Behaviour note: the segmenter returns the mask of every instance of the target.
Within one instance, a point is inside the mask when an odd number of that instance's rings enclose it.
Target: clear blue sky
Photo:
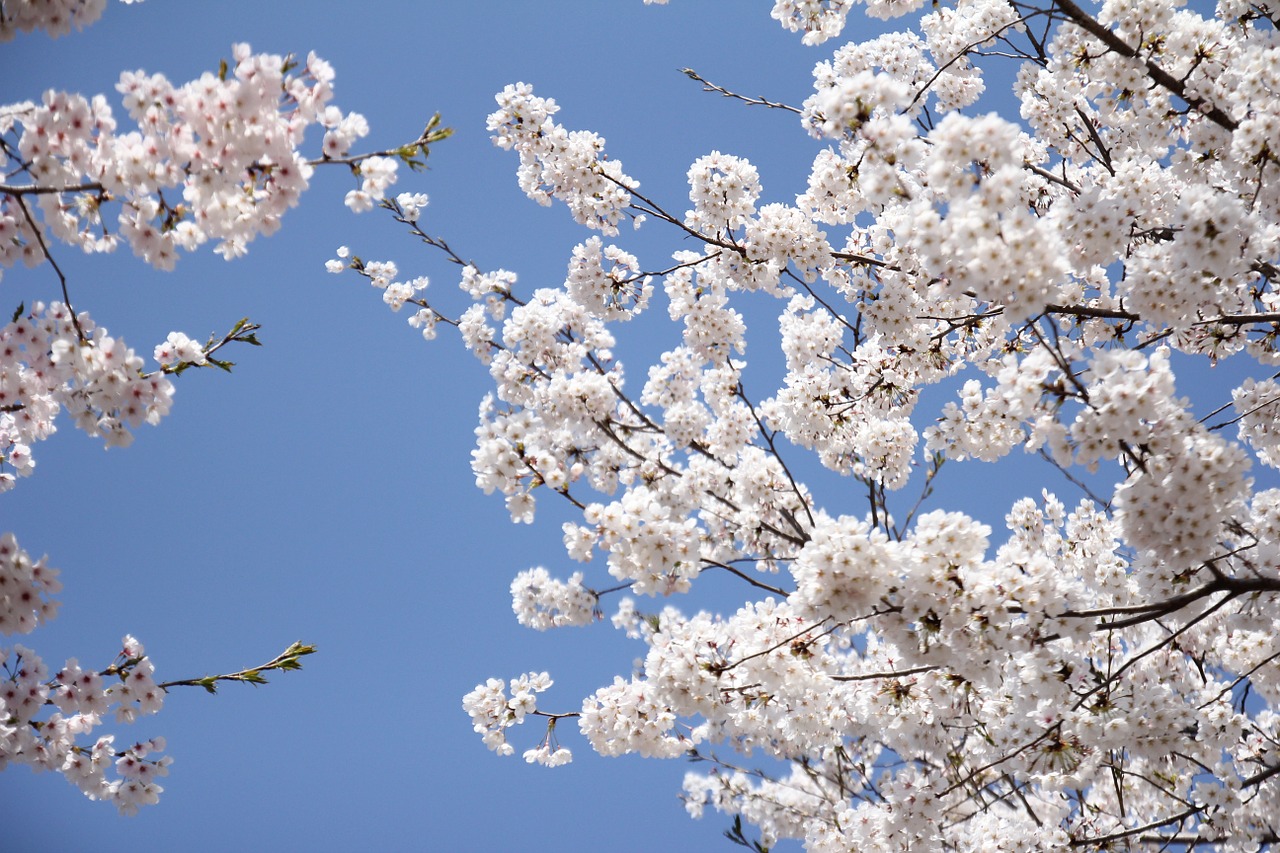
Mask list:
[[[246,315],[263,326],[264,348],[233,351],[234,376],[196,370],[180,377],[175,409],[158,429],[143,428],[131,448],[107,452],[64,421],[58,435],[36,448],[37,472],[0,500],[0,527],[63,570],[62,614],[28,640],[54,668],[67,656],[105,666],[126,631],[145,642],[162,679],[201,676],[264,662],[295,639],[320,646],[305,668],[258,689],[229,684],[214,698],[194,689],[172,693],[162,714],[120,732],[123,737],[165,736],[175,761],[160,805],[130,820],[85,799],[60,777],[19,767],[0,773],[0,848],[6,851],[123,850],[728,850],[721,816],[690,822],[676,798],[686,763],[596,758],[570,727],[561,739],[576,753],[573,765],[554,770],[494,757],[471,731],[460,697],[482,679],[548,668],[557,682],[543,705],[566,711],[644,652],[607,626],[540,634],[519,628],[510,612],[508,586],[514,573],[540,563],[561,577],[573,571],[560,546],[560,508],[546,504],[535,528],[512,527],[500,499],[476,491],[468,464],[477,404],[488,386],[483,370],[448,338],[427,344],[355,276],[330,276],[322,265],[342,243],[368,258],[395,258],[405,273],[431,275],[433,295],[456,294],[456,272],[375,214],[353,217],[340,203],[351,177],[328,169],[274,237],[255,241],[247,258],[228,264],[208,252],[183,258],[174,274],[155,273],[128,254],[88,258],[60,249],[76,305],[145,354],[173,328],[202,338]],[[483,268],[513,268],[527,287],[559,284],[572,246],[586,237],[562,208],[539,209],[515,186],[516,157],[491,146],[483,122],[503,84],[524,80],[560,102],[565,125],[598,131],[645,191],[683,212],[688,164],[713,149],[749,157],[761,171],[766,201],[793,201],[816,149],[793,115],[750,108],[702,92],[676,70],[687,65],[730,88],[796,104],[809,94],[811,66],[837,45],[807,48],[768,17],[769,3],[734,0],[675,0],[666,8],[629,0],[458,2],[224,2],[212,5],[152,0],[131,8],[112,2],[98,25],[56,41],[34,34],[0,46],[0,103],[36,98],[48,87],[111,95],[119,71],[142,68],[180,82],[215,69],[235,41],[276,53],[315,51],[336,66],[337,104],[369,117],[372,147],[412,140],[437,109],[457,135],[432,151],[430,173],[403,175],[400,188],[432,195],[424,225]],[[941,489],[996,524],[1014,498],[1039,491],[981,468],[944,476]],[[5,271],[0,309],[57,297],[57,278],[47,269]],[[655,269],[682,243],[654,224],[619,241]],[[773,359],[777,326],[764,321],[752,333],[754,364]],[[532,723],[511,734],[518,753],[541,737]],[[727,610],[742,602],[743,587],[712,587]],[[1078,496],[1058,479],[1052,486],[1071,502]],[[599,562],[587,583],[608,583]],[[862,511],[848,494],[844,511]]]

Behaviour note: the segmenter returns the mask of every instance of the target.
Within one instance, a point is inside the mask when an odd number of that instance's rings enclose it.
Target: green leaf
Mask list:
[[[21,301],[19,305],[12,315],[11,322],[16,322],[21,317],[25,310],[25,305]]]
[[[425,158],[427,152],[424,144],[414,144],[400,147],[395,152],[401,161],[414,171],[421,171],[427,167],[424,161],[416,159],[420,150]]]
[[[318,650],[316,646],[304,644],[299,641],[295,641],[286,651],[285,654],[296,658],[316,653]]]
[[[273,668],[283,670],[300,670],[304,667],[297,658],[317,652],[316,646],[306,645],[296,641],[273,662]]]
[[[454,128],[443,128],[430,134],[423,140],[428,144],[446,139],[450,137],[454,134]]]
[[[225,59],[219,61],[218,79],[225,82],[228,70],[228,64]]]

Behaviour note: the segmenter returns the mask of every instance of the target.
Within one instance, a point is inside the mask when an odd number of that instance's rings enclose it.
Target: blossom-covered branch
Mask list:
[[[521,290],[511,271],[484,272],[447,248],[473,305],[456,311],[391,262],[331,260],[332,272],[354,267],[431,339],[443,319],[488,368],[493,387],[482,404],[472,467],[482,490],[502,492],[515,522],[534,522],[538,494],[564,496],[576,518],[562,525],[567,558],[584,565],[565,582],[543,567],[521,571],[511,589],[516,618],[535,629],[591,625],[608,615],[592,571],[626,585],[609,621],[647,646],[641,664],[584,699],[576,721],[597,753],[705,757],[706,745],[790,762],[782,776],[727,764],[685,777],[685,802],[695,816],[709,806],[760,832],[761,847],[792,836],[812,850],[1060,850],[1143,844],[1241,849],[1274,843],[1280,727],[1280,626],[1273,612],[1280,586],[1280,387],[1277,383],[1280,125],[1273,3],[1219,2],[1214,10],[1107,0],[1093,14],[1075,3],[972,0],[932,6],[876,1],[864,5],[872,17],[916,17],[913,27],[840,46],[817,62],[798,130],[823,145],[793,203],[764,203],[759,169],[743,158],[714,149],[690,165],[686,213],[641,188],[597,134],[561,125],[559,104],[523,83],[505,87],[488,122],[496,144],[519,157],[518,184],[538,204],[560,203],[593,234],[575,248],[560,286]],[[970,460],[974,479],[1018,448],[1049,460],[1046,480],[1008,508],[999,536],[968,507],[926,508],[940,464]],[[489,748],[508,753],[507,731],[534,715],[551,676],[532,672],[512,683],[492,678],[463,701]],[[775,299],[782,379],[768,397],[747,397],[746,299]],[[776,0],[773,16],[815,46],[842,33],[854,4],[840,0]],[[646,338],[661,302],[680,339],[637,371],[615,355],[624,329]],[[703,583],[705,566],[745,582],[726,612],[679,610],[673,598]],[[620,225],[669,227],[681,247],[656,264],[628,252]],[[998,63],[1013,63],[1016,117],[973,111]],[[1186,397],[1194,370],[1232,358],[1244,381],[1200,389],[1208,419]],[[744,97],[687,71],[709,91],[786,117],[784,97]],[[386,204],[427,246],[420,202]],[[548,735],[526,758],[557,765],[569,757]],[[855,480],[858,488],[815,492],[822,468]],[[920,410],[931,385],[959,394],[937,410]],[[632,595],[670,599],[646,613]],[[896,497],[913,483],[920,500]]]

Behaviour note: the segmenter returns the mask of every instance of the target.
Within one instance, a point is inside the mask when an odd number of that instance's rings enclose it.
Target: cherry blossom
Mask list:
[[[0,651],[0,664],[4,678],[0,683],[0,770],[12,764],[27,764],[37,771],[51,770],[61,773],[90,799],[110,802],[124,815],[136,814],[141,806],[156,804],[164,789],[153,780],[167,775],[171,758],[157,754],[165,748],[164,738],[152,738],[117,751],[114,747],[115,735],[91,736],[109,710],[115,708],[116,721],[128,723],[140,716],[157,713],[163,705],[164,689],[153,680],[154,669],[141,643],[126,635],[115,661],[101,672],[82,669],[77,660],[71,659],[52,677],[38,654],[22,645]],[[43,720],[34,719],[51,703],[59,710]],[[5,541],[14,548],[12,536],[6,533]]]
[[[179,250],[191,251],[209,241],[226,259],[241,256],[256,236],[275,232],[285,211],[298,203],[318,163],[347,163],[361,181],[345,201],[354,212],[370,209],[395,181],[399,159],[411,160],[413,147],[385,153],[348,157],[350,144],[368,133],[368,123],[357,114],[345,114],[331,104],[334,69],[313,53],[300,63],[292,57],[252,53],[249,45],[235,45],[225,71],[176,86],[163,76],[140,71],[123,73],[116,87],[137,130],[121,131],[106,97],[46,91],[41,100],[0,107],[0,165],[8,164],[10,176],[0,189],[0,267],[39,263],[49,257],[45,240],[52,237],[90,252],[113,251],[122,240],[141,258],[162,269],[173,269]],[[322,159],[307,159],[300,150],[311,124],[326,128]],[[113,204],[120,204],[114,229],[104,217]],[[13,174],[29,178],[30,184],[13,182]]]
[[[824,145],[789,202],[766,193],[757,167],[719,144],[688,167],[689,207],[645,195],[594,134],[561,124],[562,105],[523,82],[504,88],[488,124],[495,144],[518,155],[518,185],[540,205],[563,202],[576,222],[599,233],[576,246],[560,287],[522,288],[514,273],[463,267],[460,304],[418,289],[406,296],[428,338],[449,326],[490,371],[471,463],[481,490],[503,494],[514,522],[537,523],[541,499],[562,498],[572,518],[561,523],[566,556],[580,567],[564,582],[553,567],[522,570],[510,588],[518,621],[539,630],[608,621],[644,648],[633,665],[561,715],[533,704],[534,681],[489,679],[463,702],[488,747],[512,755],[507,730],[533,713],[558,723],[524,753],[527,761],[558,765],[568,747],[551,737],[571,717],[594,752],[698,760],[682,794],[693,817],[715,810],[734,819],[728,836],[749,847],[798,838],[811,850],[1263,849],[1277,842],[1277,573],[1277,283],[1280,252],[1274,4],[1219,3],[1216,8],[1110,0],[1088,10],[1073,1],[960,0],[943,6],[875,0],[865,14],[900,19],[900,31],[848,42],[819,57],[802,106],[738,95],[687,70],[706,90],[795,115],[799,141]],[[963,462],[976,483],[1018,451],[1044,457],[1047,477],[995,519],[977,519],[970,508],[927,505],[938,472]],[[852,2],[776,2],[772,16],[813,46],[851,35]],[[627,246],[618,226],[628,217],[671,229],[670,259],[645,259]],[[745,596],[720,609],[678,604],[708,574],[732,576]],[[418,205],[386,200],[382,205],[417,238],[462,265]],[[399,264],[339,259],[330,270],[353,269],[383,289],[402,279]],[[629,345],[660,317],[662,301],[680,337],[660,351]],[[1014,111],[990,112],[985,97],[994,79],[1013,80]],[[1194,377],[1227,359],[1244,379],[1205,384]],[[780,365],[767,384],[745,360],[749,321],[752,359]],[[772,300],[775,323],[758,324],[761,300]],[[826,470],[845,478],[846,488],[820,487]]]
[[[106,6],[106,0],[22,0],[22,2],[7,3],[0,13],[0,41],[10,41],[17,32],[29,33],[35,30],[45,30],[49,36],[56,38],[69,33],[74,29],[80,30],[98,20]],[[143,0],[120,0],[126,4],[138,3]]]

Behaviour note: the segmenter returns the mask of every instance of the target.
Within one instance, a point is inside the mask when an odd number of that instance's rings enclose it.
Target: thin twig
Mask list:
[[[717,92],[726,97],[739,100],[749,105],[758,105],[776,109],[780,109],[797,114],[802,114],[802,110],[783,103],[770,101],[763,98],[752,98],[738,94],[708,81],[702,77],[695,71],[689,68],[680,68],[680,72],[694,80],[703,84],[703,91],[710,92]]]

